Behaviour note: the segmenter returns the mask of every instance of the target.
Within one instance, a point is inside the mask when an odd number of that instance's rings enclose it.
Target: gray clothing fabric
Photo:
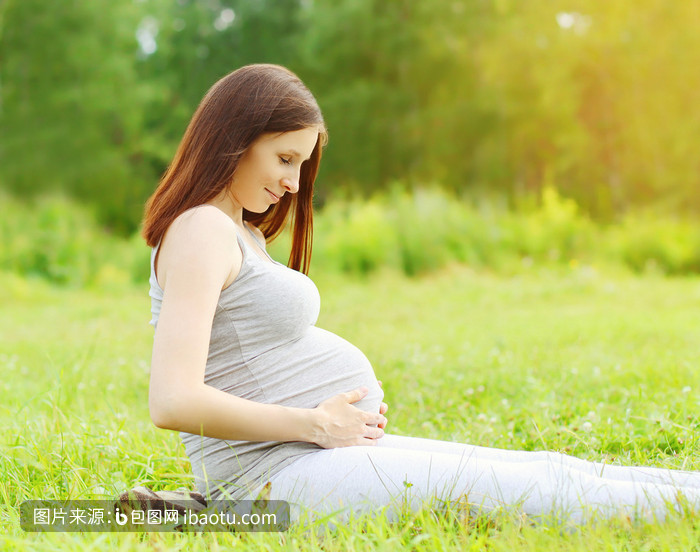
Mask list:
[[[241,234],[236,234],[242,253],[242,264],[239,273],[231,285],[221,291],[213,320],[204,383],[233,395],[256,402],[312,409],[325,399],[365,385],[370,391],[355,407],[377,413],[383,396],[370,362],[358,348],[336,335],[315,326],[320,308],[320,298],[316,286],[308,277],[277,262],[267,255],[265,260]],[[180,433],[192,466],[198,491],[210,499],[228,498],[241,500],[268,481],[270,477],[299,457],[323,449],[315,444],[302,442],[263,442],[229,441],[185,433]],[[150,287],[152,323],[156,328],[164,292],[157,282],[154,266],[158,245],[152,249]],[[248,228],[248,238],[257,242],[257,238]]]

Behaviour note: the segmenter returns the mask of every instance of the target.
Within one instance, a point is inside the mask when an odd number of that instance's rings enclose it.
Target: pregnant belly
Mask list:
[[[378,412],[383,397],[383,393],[377,382],[371,363],[359,349],[342,338],[330,332],[311,325],[302,337],[289,343],[271,350],[248,361],[247,365],[260,386],[268,403],[304,408],[315,408],[320,402],[337,394],[349,391],[365,385],[369,390],[369,394],[353,405],[365,411]]]

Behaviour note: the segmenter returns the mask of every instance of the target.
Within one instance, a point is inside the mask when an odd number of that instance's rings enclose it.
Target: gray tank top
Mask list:
[[[204,383],[228,393],[257,402],[312,409],[327,398],[363,386],[369,387],[369,394],[354,405],[366,411],[378,412],[383,395],[369,361],[359,349],[338,336],[315,326],[320,308],[318,289],[308,277],[273,260],[268,254],[265,260],[237,232],[237,240],[242,252],[242,268],[233,283],[221,292],[213,320]],[[227,498],[238,500],[250,497],[273,475],[300,456],[318,451],[320,447],[314,443],[228,441],[180,432],[191,465],[198,491],[212,499]],[[154,262],[158,247],[152,249],[150,285],[152,325],[157,326],[163,294],[155,275]],[[248,229],[251,238],[259,243],[258,238]]]

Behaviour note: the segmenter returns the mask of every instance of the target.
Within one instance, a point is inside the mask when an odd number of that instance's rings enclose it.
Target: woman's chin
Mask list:
[[[266,204],[268,205],[261,206],[257,206],[253,207],[253,206],[244,208],[246,209],[246,211],[253,213],[260,214],[265,213],[269,210],[275,205],[273,204]]]

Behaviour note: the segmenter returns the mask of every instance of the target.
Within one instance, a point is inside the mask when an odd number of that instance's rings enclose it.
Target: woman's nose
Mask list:
[[[290,193],[296,193],[299,188],[299,179],[298,174],[295,178],[286,177],[282,178],[282,184],[285,189]]]

